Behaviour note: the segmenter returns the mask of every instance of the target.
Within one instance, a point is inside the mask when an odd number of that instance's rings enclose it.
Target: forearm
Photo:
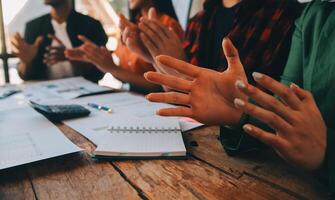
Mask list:
[[[33,73],[33,64],[31,63],[26,63],[20,62],[18,66],[18,73],[20,77],[24,80],[26,80],[30,79]]]
[[[123,82],[126,82],[136,87],[136,88],[140,88],[148,92],[155,92],[162,91],[162,89],[159,85],[153,84],[145,80],[144,76],[140,74],[130,72],[122,68],[117,67],[113,67],[107,72],[109,72],[116,78]]]
[[[327,135],[327,149],[325,161],[326,165],[329,182],[329,186],[331,194],[334,195],[335,195],[335,154],[335,130],[330,128],[328,128]]]

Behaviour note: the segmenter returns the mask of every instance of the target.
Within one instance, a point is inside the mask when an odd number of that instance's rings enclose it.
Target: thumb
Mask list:
[[[39,47],[43,41],[44,39],[44,37],[42,36],[38,36],[40,37],[37,37],[34,43],[35,48],[36,47]]]
[[[86,37],[82,35],[78,35],[78,39],[84,43],[92,43],[91,40],[90,40]]]
[[[153,7],[151,7],[148,12],[148,17],[150,20],[157,19],[158,19],[158,17],[156,9]]]
[[[225,57],[226,57],[228,64],[228,69],[231,70],[235,70],[239,72],[244,74],[245,73],[244,70],[242,63],[241,63],[238,51],[230,39],[226,37],[226,38],[223,39],[222,45]]]

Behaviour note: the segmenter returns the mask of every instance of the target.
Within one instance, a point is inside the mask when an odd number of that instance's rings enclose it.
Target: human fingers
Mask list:
[[[124,29],[128,26],[132,26],[132,24],[124,15],[120,13],[119,16],[120,22],[119,24],[119,28],[122,30],[120,31],[124,31]]]
[[[295,84],[291,84],[290,89],[291,87],[291,89],[298,97],[301,101],[303,101],[307,99],[311,99],[313,98],[312,94],[308,91],[301,88],[297,85]]]
[[[161,22],[153,20],[145,19],[145,18],[140,22],[142,23],[148,27],[152,30],[163,40],[164,40],[164,39],[169,37],[169,32],[168,28],[161,24]]]
[[[23,39],[19,33],[15,33],[13,37],[13,38],[15,41],[15,42],[18,46],[22,46],[26,44],[25,40]]]
[[[186,117],[193,118],[193,112],[191,108],[185,107],[177,107],[175,108],[166,108],[158,110],[157,114],[161,116],[173,116]]]
[[[96,46],[84,45],[82,48],[86,55],[89,55],[94,57],[99,58],[101,57],[100,48]]]
[[[156,9],[153,7],[151,7],[148,12],[148,18],[152,20],[158,20],[158,15]]]
[[[157,64],[162,66],[164,67],[168,67],[176,70],[182,74],[186,75],[193,78],[197,77],[203,70],[202,68],[198,67],[188,63],[174,58],[169,56],[162,55],[156,57]]]
[[[188,92],[190,91],[192,86],[192,82],[171,75],[163,74],[156,72],[148,72],[144,74],[144,77],[149,81],[156,84],[163,85],[170,88],[177,90],[177,91]]]
[[[66,50],[64,46],[47,46],[46,49],[47,53],[52,54],[56,53],[60,53],[64,54],[65,50]]]
[[[134,38],[135,40],[136,36],[137,33],[133,30],[131,28],[127,27],[122,33],[122,35],[121,39],[123,43],[127,43],[125,42],[130,38]]]
[[[93,42],[86,37],[82,35],[78,35],[78,39],[84,43],[90,43],[95,44]]]
[[[42,36],[40,36],[36,38],[33,45],[36,47],[39,47],[42,43],[44,39],[44,37]]]
[[[229,38],[227,38],[227,37],[223,39],[222,46],[224,53],[228,63],[228,70],[233,70],[237,72],[238,74],[245,75],[244,68],[242,64],[240,59],[238,50],[237,49]]]
[[[291,127],[288,123],[279,116],[276,114],[272,112],[255,105],[238,98],[234,100],[235,107],[247,114],[265,123],[269,126],[275,130],[285,130],[284,133]]]
[[[292,121],[292,110],[291,110],[276,98],[249,84],[247,84],[240,80],[237,80],[235,84],[238,89],[243,93],[249,97],[254,100],[264,108],[273,112],[277,114],[282,117],[289,122]]]
[[[243,126],[244,131],[248,134],[256,138],[266,144],[274,148],[276,151],[281,153],[288,150],[287,146],[287,142],[282,138],[279,136],[269,132],[263,130],[253,125],[249,124]]]
[[[66,58],[71,59],[69,60],[83,61],[84,59],[84,53],[81,49],[77,48],[73,48],[75,49],[69,49],[65,50],[64,55],[65,53]]]
[[[152,42],[157,48],[160,48],[163,43],[161,42],[165,39],[159,34],[161,34],[158,30],[154,30],[149,27],[148,25],[142,22],[139,24],[139,28],[143,34],[144,33]]]
[[[57,42],[58,45],[60,45],[64,46],[61,40],[56,36],[52,34],[48,34],[48,38]]]
[[[295,93],[288,87],[277,81],[266,75],[259,73],[255,72],[252,74],[255,81],[263,87],[268,90],[272,92],[278,96],[290,107],[295,110],[299,110],[301,106],[301,102]]]
[[[189,95],[183,93],[175,92],[166,92],[162,93],[153,93],[146,96],[147,99],[152,102],[168,103],[169,104],[183,105],[188,106],[190,103],[190,99]]]
[[[159,55],[159,50],[155,45],[145,34],[141,33],[140,35],[142,42],[146,48],[147,48],[150,53],[150,55],[153,57],[157,57],[155,56]],[[128,38],[127,43],[129,40]]]
[[[49,57],[45,57],[43,60],[43,63],[47,65],[47,66],[51,66],[59,62],[61,60],[58,59],[54,56],[47,56]]]

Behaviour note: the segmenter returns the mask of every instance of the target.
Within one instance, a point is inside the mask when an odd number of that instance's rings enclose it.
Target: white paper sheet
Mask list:
[[[0,170],[33,162],[64,155],[81,151],[81,150],[70,141],[50,122],[46,118],[39,114],[31,108],[27,107],[27,108],[14,109],[4,112],[0,112]]]

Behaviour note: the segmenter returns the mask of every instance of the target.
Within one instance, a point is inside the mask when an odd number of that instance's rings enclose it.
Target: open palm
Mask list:
[[[238,122],[242,114],[234,105],[234,98],[238,97],[243,99],[247,99],[235,86],[236,80],[240,80],[247,81],[243,67],[238,56],[238,52],[229,39],[225,39],[223,42],[223,49],[228,62],[228,69],[224,72],[217,72],[212,70],[201,68],[167,56],[159,56],[157,59],[157,63],[165,67],[169,67],[189,77],[188,79],[184,79],[170,75],[166,75],[155,72],[150,72],[145,75],[149,81],[163,85],[179,92],[172,92],[151,94],[147,97],[150,101],[176,104],[184,106],[173,108],[162,109],[157,113],[164,116],[184,116],[193,118],[203,123],[211,125],[220,124],[234,125]]]
[[[27,43],[21,36],[19,33],[16,33],[11,39],[11,43],[13,46],[13,52],[19,59],[20,57],[21,62],[26,63],[31,63],[34,58],[35,58],[38,52],[38,50],[40,46],[43,41],[43,37],[41,36],[37,37],[34,43],[32,44]]]

